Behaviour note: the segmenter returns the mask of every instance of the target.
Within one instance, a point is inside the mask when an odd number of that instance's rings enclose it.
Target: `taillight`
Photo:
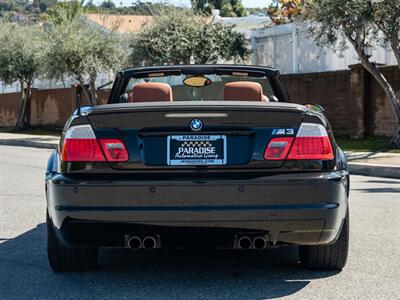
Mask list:
[[[129,157],[127,151],[123,142],[117,139],[101,139],[98,141],[90,125],[80,125],[69,128],[65,135],[61,153],[61,160],[71,162],[100,162],[111,161],[109,162],[127,161]]]
[[[69,128],[65,135],[63,144],[62,148],[61,159],[62,161],[77,162],[86,162],[105,161],[105,158],[98,142],[92,129],[90,125],[80,125]]]
[[[99,139],[100,144],[108,161],[113,162],[120,162],[127,161],[129,158],[128,153],[123,142],[121,140],[117,139]]]
[[[334,157],[332,148],[329,137],[325,128],[325,127],[319,124],[307,123],[302,123],[295,138],[287,137],[283,137],[273,138],[268,145],[267,149],[265,150],[264,157],[267,160],[332,160]]]
[[[287,159],[290,160],[332,160],[334,157],[332,148],[329,137],[325,128],[325,127],[319,124],[307,123],[302,123],[300,128],[294,141],[291,149]]]
[[[267,160],[285,160],[287,156],[291,146],[294,138],[292,137],[284,137],[280,138],[275,138],[271,140],[266,149],[264,154],[264,158]]]

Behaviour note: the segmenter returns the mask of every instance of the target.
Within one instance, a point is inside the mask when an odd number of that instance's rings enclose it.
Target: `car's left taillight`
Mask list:
[[[320,124],[308,123],[302,123],[297,133],[296,137],[277,137],[272,139],[269,143],[264,153],[264,159],[269,160],[332,160],[334,157],[332,146],[325,127]]]
[[[127,150],[123,142],[118,139],[97,139],[90,125],[79,125],[70,127],[67,131],[65,135],[61,151],[61,160],[67,162],[103,162],[107,161],[112,162],[118,162],[127,161],[129,158]]]

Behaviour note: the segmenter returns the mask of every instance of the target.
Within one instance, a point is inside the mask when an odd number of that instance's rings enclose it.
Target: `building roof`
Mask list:
[[[112,15],[90,14],[86,14],[86,16],[89,20],[102,26],[110,30],[114,30],[120,33],[131,33],[138,32],[146,23],[151,22],[153,18],[152,16],[132,15]]]
[[[135,15],[112,15],[90,14],[86,14],[87,18],[91,21],[110,30],[114,30],[120,33],[133,33],[138,32],[145,24],[153,20],[153,16]],[[261,29],[271,22],[269,17],[250,16],[246,17],[222,18],[217,19],[225,25],[234,25],[236,30],[250,36],[252,31],[257,29]],[[210,16],[205,18],[211,21],[212,19]]]

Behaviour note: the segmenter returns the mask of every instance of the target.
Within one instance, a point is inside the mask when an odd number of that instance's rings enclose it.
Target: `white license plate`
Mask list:
[[[225,165],[227,161],[227,150],[226,135],[172,135],[168,136],[167,145],[167,164],[176,166],[183,165]]]

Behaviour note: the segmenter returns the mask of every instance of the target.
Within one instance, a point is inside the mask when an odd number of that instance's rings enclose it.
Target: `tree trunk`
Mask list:
[[[400,40],[396,37],[392,37],[391,42],[391,47],[392,49],[397,62],[397,64],[400,70]]]
[[[391,85],[386,78],[381,72],[375,63],[370,62],[368,57],[365,54],[362,44],[361,40],[354,40],[351,36],[347,36],[348,39],[354,47],[360,59],[363,66],[375,79],[384,91],[389,102],[393,110],[396,124],[396,130],[392,138],[391,142],[391,146],[395,148],[400,149],[400,101],[397,97],[395,92]]]
[[[398,37],[394,37],[392,38],[391,47],[392,49],[397,62],[398,67],[400,70],[400,41]],[[393,146],[397,148],[400,148],[400,127],[399,122],[398,120],[397,132],[398,130],[397,135],[394,136],[391,143],[392,143]]]
[[[64,76],[61,77],[61,81],[62,83],[64,88],[66,88],[67,87],[65,81]]]
[[[92,100],[90,91],[88,89],[84,83],[83,80],[78,80],[81,87],[85,95],[89,101],[90,103],[91,106],[92,104]],[[82,96],[81,98],[81,103],[82,101]],[[83,103],[80,104],[83,105]]]
[[[384,91],[386,95],[386,97],[390,103],[392,107],[394,113],[395,119],[397,126],[396,131],[393,136],[391,143],[392,146],[396,148],[400,148],[400,102],[396,95],[396,94],[391,85],[383,74],[381,73],[376,64],[370,62],[367,60],[362,62],[363,66],[367,69],[370,74],[375,78]]]
[[[91,79],[90,82],[90,87],[91,101],[91,105],[93,106],[97,105],[97,94],[95,86],[95,81]]]
[[[20,108],[18,112],[17,122],[16,123],[15,130],[18,131],[25,128],[26,126],[26,117],[27,105],[30,98],[31,88],[30,84],[28,84],[26,90],[25,89],[24,83],[21,79],[20,83],[21,95],[21,101]]]

